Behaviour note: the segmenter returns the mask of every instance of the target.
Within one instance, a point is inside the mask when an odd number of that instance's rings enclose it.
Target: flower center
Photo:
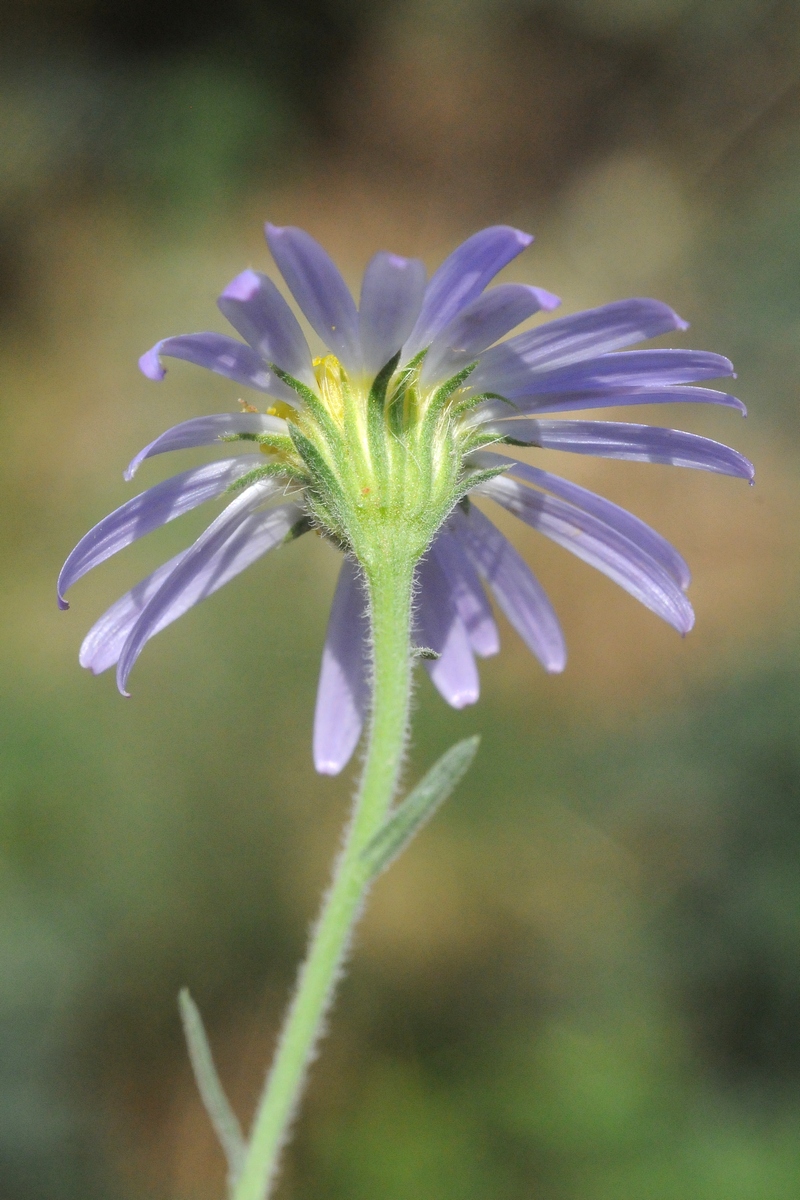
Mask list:
[[[307,479],[306,500],[320,524],[343,545],[350,545],[363,564],[379,559],[390,542],[402,557],[419,558],[454,504],[465,494],[464,457],[470,447],[458,414],[465,393],[463,387],[474,364],[444,383],[420,388],[422,354],[400,368],[397,354],[374,379],[351,378],[333,353],[313,359],[316,391],[297,385],[304,402],[291,423],[292,456]]]

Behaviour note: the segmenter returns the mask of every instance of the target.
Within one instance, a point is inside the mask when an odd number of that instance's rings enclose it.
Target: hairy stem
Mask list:
[[[373,702],[365,766],[342,849],[310,943],[256,1114],[241,1173],[231,1200],[265,1200],[275,1179],[278,1161],[302,1092],[308,1066],[311,1062],[370,882],[370,870],[361,853],[386,818],[396,791],[407,736],[412,670],[410,632],[413,562],[396,562],[390,556],[367,572],[373,649]]]

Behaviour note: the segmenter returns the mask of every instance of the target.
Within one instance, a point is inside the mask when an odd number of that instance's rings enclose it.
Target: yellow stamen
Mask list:
[[[293,419],[295,415],[295,410],[292,406],[285,402],[277,400],[266,411],[268,415],[278,417],[287,420]],[[251,410],[247,411],[256,411],[255,409]]]

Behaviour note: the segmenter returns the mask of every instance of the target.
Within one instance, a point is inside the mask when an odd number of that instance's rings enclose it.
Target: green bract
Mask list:
[[[304,401],[299,412],[282,405],[280,411],[289,423],[292,451],[276,444],[277,438],[259,438],[263,451],[276,456],[263,475],[280,470],[305,482],[307,502],[322,529],[367,568],[385,555],[389,541],[393,560],[419,561],[454,506],[479,479],[465,465],[466,454],[477,448],[475,430],[462,423],[461,415],[471,407],[468,380],[476,364],[471,364],[443,384],[427,389],[419,384],[425,351],[400,369],[397,354],[371,383],[351,377],[333,354],[313,361],[319,395],[273,365],[273,369]],[[497,435],[482,436],[479,445],[500,440]]]

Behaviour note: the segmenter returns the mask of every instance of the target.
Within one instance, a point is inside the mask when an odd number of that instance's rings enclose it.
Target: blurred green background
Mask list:
[[[679,544],[694,570],[698,628],[683,642],[609,582],[517,527],[511,535],[540,574],[562,616],[572,657],[564,677],[546,679],[505,625],[503,654],[484,665],[481,704],[456,715],[420,680],[410,780],[457,738],[482,731],[480,760],[448,807],[376,889],[285,1166],[279,1200],[794,1200],[800,1192],[800,659],[797,634],[800,249],[800,16],[792,0],[433,0],[386,5],[358,0],[5,0],[0,15],[0,331],[4,465],[0,877],[0,1196],[5,1200],[218,1200],[224,1168],[192,1086],[177,1020],[176,990],[187,983],[206,1014],[223,1075],[243,1119],[249,1118],[354,781],[314,778],[309,747],[316,675],[336,562],[328,547],[311,537],[267,559],[155,640],[137,668],[130,702],[77,667],[79,640],[105,605],[204,526],[206,510],[182,519],[81,582],[68,615],[56,612],[53,584],[62,559],[88,526],[132,493],[120,471],[140,446],[180,418],[237,407],[235,385],[177,363],[159,388],[137,374],[136,357],[161,335],[222,326],[213,298],[247,264],[270,270],[261,221],[301,224],[324,242],[353,281],[378,247],[437,260],[482,223],[511,222],[537,233],[535,246],[507,274],[562,294],[567,311],[639,293],[670,301],[693,325],[680,343],[730,354],[751,414],[663,412],[675,424],[731,442],[757,460],[757,486],[648,465],[558,461],[558,469],[629,506]],[[141,473],[146,485],[176,469],[156,461]]]

